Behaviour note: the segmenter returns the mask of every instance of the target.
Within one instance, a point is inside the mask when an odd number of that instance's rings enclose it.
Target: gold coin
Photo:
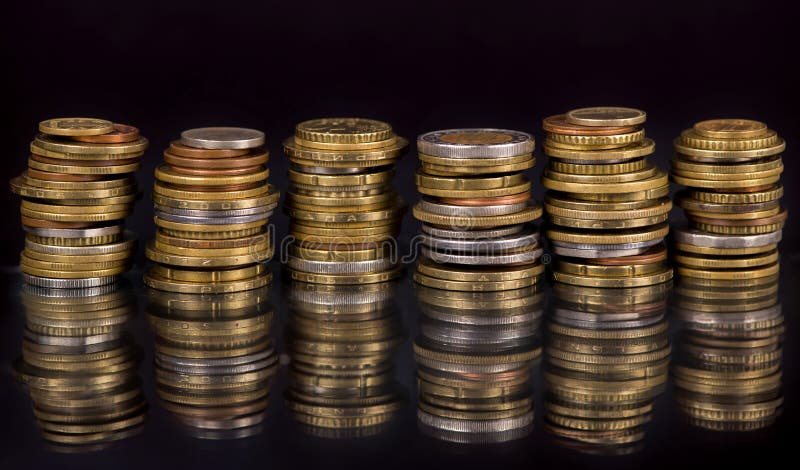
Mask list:
[[[526,181],[520,184],[503,188],[485,189],[466,190],[452,189],[434,189],[418,186],[418,191],[422,194],[438,197],[471,199],[474,198],[486,198],[508,196],[528,192],[531,190],[532,185],[530,181]],[[523,176],[520,172],[518,175]]]
[[[22,177],[23,182],[29,186],[38,187],[49,189],[64,189],[83,190],[106,189],[123,186],[128,186],[136,183],[132,178],[128,177],[117,178],[108,180],[90,181],[59,181],[41,180],[28,176],[27,172],[23,172]]]
[[[290,269],[287,269],[291,280],[311,283],[345,285],[355,285],[377,283],[391,280],[400,277],[402,273],[402,266],[388,271],[353,275],[330,275],[301,272]]]
[[[552,172],[546,171],[541,180],[544,187],[548,189],[565,192],[573,194],[583,193],[600,194],[608,194],[631,193],[642,191],[653,190],[668,185],[668,177],[666,173],[657,170],[654,175],[640,180],[615,183],[596,183],[584,181],[578,182],[574,180],[577,175],[573,175],[573,181],[566,181],[554,179]],[[564,174],[559,174],[559,178],[564,177]]]
[[[579,164],[569,163],[558,160],[551,160],[549,163],[549,168],[556,172],[580,175],[608,175],[635,172],[642,170],[648,165],[648,161],[644,158],[642,158],[621,163],[605,164]]]
[[[749,204],[767,202],[773,201],[779,199],[783,196],[783,189],[782,185],[778,185],[765,190],[750,192],[734,193],[730,192],[726,193],[720,192],[704,191],[690,190],[688,194],[690,198],[703,202],[722,204]]]
[[[540,264],[536,264],[531,268],[533,272],[530,277],[500,280],[494,281],[488,280],[450,280],[433,277],[423,274],[419,270],[413,274],[413,281],[421,285],[432,288],[452,291],[475,292],[482,292],[501,291],[525,288],[536,284],[539,280],[540,274],[544,272],[544,265]]]
[[[18,176],[9,181],[12,192],[21,196],[37,199],[56,200],[68,199],[72,200],[83,199],[99,199],[123,196],[136,192],[135,185],[124,186],[107,189],[87,190],[70,190],[38,188],[30,186],[24,183],[22,177]]]
[[[147,258],[157,263],[183,267],[211,268],[220,267],[234,267],[258,263],[269,259],[273,254],[273,250],[269,248],[251,251],[244,254],[232,255],[221,255],[217,256],[209,255],[192,256],[180,254],[167,253],[155,247],[155,242],[151,241],[146,247],[145,252]],[[224,251],[232,251],[237,249],[226,249]],[[178,247],[174,250],[180,250]]]
[[[690,218],[716,219],[721,218],[728,220],[745,220],[758,219],[773,216],[779,213],[781,209],[780,207],[773,207],[773,208],[762,210],[755,210],[751,212],[727,213],[711,212],[705,211],[684,209],[685,214]]]
[[[439,264],[424,258],[417,262],[417,271],[426,276],[445,280],[465,282],[497,282],[524,279],[539,276],[543,271],[543,267],[539,264],[533,265],[490,267],[471,268],[463,266],[455,266]]]
[[[390,182],[394,176],[395,170],[393,169],[360,174],[344,175],[322,175],[307,173],[303,173],[289,168],[288,173],[289,181],[295,183],[313,186],[324,186],[347,187],[363,186],[377,184],[385,184]]]
[[[573,135],[554,133],[549,133],[547,136],[548,141],[557,145],[565,144],[577,147],[589,147],[608,146],[608,148],[617,148],[641,141],[645,136],[645,132],[643,128],[632,132],[619,134],[601,135]]]
[[[392,246],[388,244],[383,244],[373,248],[356,250],[341,250],[315,249],[294,245],[289,245],[289,254],[296,257],[306,260],[323,261],[332,261],[347,262],[373,260],[386,258],[392,254]]]
[[[653,217],[668,214],[672,207],[672,201],[666,197],[651,201],[651,205],[638,208],[627,208],[616,210],[598,210],[594,209],[588,204],[586,205],[587,209],[576,209],[560,207],[556,205],[549,204],[548,201],[553,201],[553,199],[546,199],[544,206],[546,213],[551,216],[560,217],[566,217],[576,219],[588,219],[596,221],[627,219],[635,219]]]
[[[214,282],[200,281],[202,282],[183,281],[163,278],[155,274],[148,272],[142,277],[146,286],[159,290],[178,293],[197,294],[215,294],[237,292],[256,289],[268,285],[272,279],[272,273],[268,271],[251,278],[236,280],[223,280]]]
[[[104,261],[95,261],[77,262],[69,260],[61,261],[47,261],[31,258],[26,250],[21,253],[21,265],[25,268],[33,268],[41,270],[51,270],[54,272],[84,272],[106,270],[114,270],[118,268],[128,268],[131,261],[127,258]],[[102,277],[100,276],[82,276],[85,277]],[[47,278],[52,276],[43,276]]]
[[[582,200],[565,197],[563,194],[558,194],[554,192],[549,192],[545,197],[545,210],[549,212],[548,207],[552,208],[556,207],[563,210],[572,211],[561,213],[564,215],[597,212],[631,211],[646,208],[655,204],[660,204],[661,198],[647,199],[617,202],[611,201],[607,202]]]
[[[703,179],[694,178],[691,176],[684,176],[684,174],[673,173],[671,176],[672,181],[685,186],[701,188],[730,189],[756,187],[770,185],[774,184],[780,181],[780,175],[783,169],[779,169],[753,175],[753,179],[744,179],[746,180],[721,178],[719,174],[693,174]]]
[[[149,142],[146,138],[141,137],[134,141],[130,142],[115,144],[100,144],[71,141],[60,139],[43,134],[38,134],[31,143],[33,154],[33,147],[37,147],[46,150],[60,153],[62,158],[69,159],[108,159],[110,155],[116,155],[130,153],[142,152],[147,149]],[[102,158],[100,156],[106,156]]]
[[[699,122],[694,124],[693,128],[696,133],[707,138],[732,139],[745,139],[758,137],[768,131],[767,125],[761,122],[744,119],[714,119]]]
[[[701,158],[725,160],[734,160],[739,161],[747,159],[757,159],[780,154],[785,150],[786,144],[782,138],[778,138],[775,144],[764,148],[741,150],[719,150],[699,149],[684,145],[679,137],[673,141],[673,146],[676,152],[688,156]]]
[[[665,237],[669,231],[669,227],[666,223],[657,226],[644,229],[626,230],[601,234],[594,232],[584,233],[580,233],[555,229],[547,229],[546,234],[547,238],[554,241],[560,241],[569,243],[590,244],[598,244],[605,245],[634,243],[655,240]]]
[[[103,263],[115,261],[126,260],[132,258],[133,254],[132,250],[127,250],[114,253],[110,253],[89,255],[63,255],[38,252],[26,249],[24,252],[28,258],[44,262],[61,263],[68,265],[71,263],[76,263],[79,265],[87,263]]]
[[[269,177],[269,169],[264,167],[255,172],[242,175],[216,176],[202,176],[188,175],[177,173],[168,165],[162,164],[155,169],[155,177],[160,181],[171,184],[193,186],[219,186],[238,185],[256,183],[264,181]]]
[[[595,127],[620,127],[634,125],[640,125],[644,123],[646,119],[646,112],[633,108],[600,106],[602,107],[594,107],[582,108],[569,111],[565,115],[567,123],[580,126]]]
[[[270,245],[269,239],[265,237],[261,237],[248,246],[223,248],[197,248],[177,246],[166,243],[158,239],[152,241],[153,247],[157,250],[167,254],[192,257],[207,257],[211,258],[237,256],[253,255],[254,257],[258,254],[262,254],[269,249]]]
[[[573,262],[557,259],[554,271],[557,272],[570,275],[596,277],[633,277],[653,274],[663,270],[663,266],[662,262],[643,264],[615,265],[609,265],[595,264],[588,262]]]
[[[480,216],[476,217],[460,216],[448,216],[432,213],[419,209],[417,204],[413,208],[413,216],[422,222],[440,226],[457,227],[464,229],[486,228],[520,224],[520,223],[531,222],[541,217],[542,213],[542,206],[530,204],[529,207],[519,212],[505,215],[495,216]]]
[[[315,149],[333,151],[349,151],[368,150],[391,147],[397,144],[397,140],[393,135],[386,139],[379,141],[352,143],[319,142],[303,139],[295,135],[293,139],[296,146]]]
[[[155,216],[154,221],[156,226],[177,232],[188,233],[196,233],[200,232],[211,233],[215,233],[236,232],[251,229],[258,229],[267,224],[267,220],[260,220],[252,222],[233,224],[202,224],[182,223],[165,220]],[[219,236],[219,238],[241,238],[239,237],[225,237]],[[186,238],[202,238],[188,236]],[[217,238],[214,236],[210,236],[208,237]]]
[[[779,263],[777,262],[767,266],[761,266],[752,268],[732,270],[724,270],[724,271],[694,268],[682,266],[676,266],[675,271],[677,275],[693,278],[716,280],[746,280],[770,276],[779,272]]]
[[[46,134],[62,136],[92,136],[106,134],[114,131],[114,126],[112,122],[106,120],[90,118],[72,117],[74,118],[58,118],[46,120],[39,123],[39,131]]]
[[[408,141],[402,137],[394,136],[394,145],[370,149],[362,149],[345,151],[335,150],[326,150],[300,146],[295,143],[294,137],[289,137],[282,142],[284,152],[290,160],[308,166],[337,166],[348,167],[381,166],[390,164],[401,156],[408,145]]]
[[[479,178],[469,177],[463,177],[457,178],[428,175],[418,170],[415,174],[415,183],[421,188],[440,190],[465,190],[469,191],[482,190],[500,189],[518,186],[529,181],[526,176],[522,174],[513,174]]]
[[[246,209],[267,206],[277,203],[280,197],[280,192],[273,186],[269,185],[268,190],[264,195],[248,198],[225,200],[192,200],[182,199],[166,196],[155,192],[150,195],[155,204],[183,209],[198,210],[219,210],[223,211],[230,210]]]
[[[774,263],[778,261],[778,251],[774,251],[741,257],[729,257],[711,258],[703,256],[693,256],[686,254],[676,253],[673,257],[674,261],[682,266],[699,268],[704,269],[740,269],[761,266]]]
[[[663,321],[651,326],[637,328],[615,329],[604,330],[573,327],[562,325],[552,322],[545,323],[547,329],[557,334],[574,337],[591,339],[612,340],[625,340],[650,337],[666,332],[669,326],[668,322]]]
[[[285,207],[285,213],[293,220],[300,223],[300,225],[331,228],[341,227],[354,228],[363,228],[384,225],[400,217],[405,210],[405,205],[390,208],[363,212],[335,213],[297,209],[290,207]]]
[[[383,141],[392,137],[392,127],[387,123],[375,120],[362,118],[321,118],[301,122],[295,126],[295,135],[304,140],[318,142],[349,144],[354,144]]]
[[[644,227],[658,224],[668,221],[669,213],[662,214],[648,217],[636,218],[600,219],[602,220],[590,219],[572,218],[553,215],[549,215],[548,219],[552,224],[560,226],[582,229],[602,230],[623,229],[629,229],[639,227]]]
[[[21,264],[21,269],[24,273],[39,277],[62,279],[80,279],[110,276],[123,273],[130,269],[129,264],[106,269],[97,269],[81,271],[69,270],[56,270],[51,267],[45,268],[41,268],[33,267],[27,264]]]
[[[275,187],[265,184],[261,186],[249,189],[229,191],[191,191],[169,186],[156,181],[153,186],[153,193],[179,200],[202,201],[229,201],[260,197],[271,193]]]
[[[124,210],[111,212],[68,213],[58,213],[37,211],[26,207],[21,207],[20,212],[22,216],[34,219],[56,222],[79,222],[96,223],[123,219],[129,215],[132,211],[131,206],[125,205]],[[118,206],[112,206],[108,208],[101,206],[94,206],[106,209],[115,208]],[[85,206],[62,206],[65,207],[87,207]]]
[[[398,196],[393,191],[389,191],[374,195],[360,197],[346,198],[336,198],[321,196],[308,196],[290,192],[286,192],[286,204],[292,207],[299,208],[303,206],[321,206],[318,210],[322,211],[323,208],[336,207],[349,208],[356,210],[362,206],[370,207],[382,204],[395,203]]]
[[[681,251],[703,255],[718,256],[740,256],[756,254],[771,251],[777,248],[777,243],[758,247],[732,248],[719,248],[698,246],[679,243],[675,243],[674,246],[676,249]]]
[[[682,132],[680,138],[683,145],[694,148],[711,150],[734,151],[760,149],[772,146],[776,144],[778,140],[777,133],[773,130],[767,130],[759,136],[747,138],[712,138],[701,135],[692,129],[687,129]]]
[[[646,138],[641,141],[626,146],[613,149],[597,150],[590,151],[560,148],[549,145],[546,140],[543,145],[545,154],[553,158],[558,158],[566,160],[582,161],[601,162],[611,160],[631,160],[644,157],[651,154],[655,151],[655,143],[651,138]]]
[[[710,173],[719,174],[743,174],[756,173],[782,167],[782,160],[780,156],[767,157],[764,159],[750,163],[720,163],[718,164],[694,162],[680,158],[680,154],[675,154],[671,161],[671,166],[673,171],[680,172]]]
[[[648,163],[646,167],[641,170],[626,173],[608,174],[588,174],[590,175],[562,173],[555,171],[551,168],[546,169],[545,174],[548,178],[558,181],[585,184],[617,184],[643,180],[653,177],[657,171],[655,167]]]
[[[452,166],[459,167],[463,166],[468,167],[499,167],[527,163],[534,157],[533,154],[526,154],[508,157],[486,158],[453,158],[430,155],[419,153],[418,157],[421,162],[437,166],[447,167]]]
[[[51,237],[44,237],[31,234],[26,234],[26,239],[38,244],[58,246],[91,246],[108,244],[117,242],[121,240],[123,235],[121,231],[115,234],[91,237],[75,238]]]
[[[622,193],[592,193],[588,192],[578,193],[569,193],[570,198],[591,202],[612,203],[626,202],[627,203],[647,201],[660,198],[669,195],[669,184],[654,188],[646,190]]]
[[[92,175],[114,175],[132,173],[136,171],[141,166],[140,162],[127,163],[120,165],[89,166],[83,165],[71,165],[46,163],[31,159],[29,159],[28,164],[30,168],[42,171],[67,174]]]
[[[648,286],[669,281],[673,276],[673,271],[671,267],[661,265],[658,271],[636,276],[624,277],[595,277],[583,274],[579,275],[566,273],[558,271],[553,271],[553,277],[555,281],[575,285],[592,287],[615,288],[625,288],[643,286]]]
[[[430,164],[423,162],[421,163],[423,172],[434,175],[445,176],[455,176],[485,174],[493,174],[519,172],[533,167],[535,163],[535,158],[531,158],[527,160],[519,163],[505,165],[491,166],[450,166]]]

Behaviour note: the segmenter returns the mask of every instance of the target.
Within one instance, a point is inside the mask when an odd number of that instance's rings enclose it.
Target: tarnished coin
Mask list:
[[[698,122],[692,127],[696,133],[705,137],[711,138],[730,139],[747,139],[757,137],[767,132],[768,129],[766,124],[761,122],[745,119],[715,119]]]
[[[248,149],[263,146],[265,142],[265,136],[263,132],[252,129],[232,127],[208,127],[186,130],[181,133],[181,143],[186,146],[209,149]]]
[[[643,124],[646,120],[646,112],[637,109],[621,107],[591,107],[573,110],[566,113],[566,121],[571,124],[584,126],[597,127],[619,127],[637,125]]]
[[[62,136],[85,136],[106,134],[114,131],[114,126],[112,122],[106,120],[91,118],[72,117],[70,118],[58,118],[46,120],[39,123],[39,130],[46,134]]]
[[[455,129],[435,131],[420,135],[417,139],[417,146],[420,153],[441,157],[456,158],[496,158],[517,156],[532,153],[534,149],[534,138],[530,134],[518,131],[487,128],[473,128],[471,129]]]

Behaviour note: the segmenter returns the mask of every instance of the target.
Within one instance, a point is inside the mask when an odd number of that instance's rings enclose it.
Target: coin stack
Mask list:
[[[22,347],[22,357],[14,363],[14,375],[28,386],[34,412],[44,439],[59,452],[87,452],[104,448],[114,442],[136,435],[142,430],[147,408],[138,373],[141,351],[127,332],[129,320],[136,314],[135,297],[130,289],[115,283],[92,288],[57,289],[28,285],[22,287],[21,298],[26,314],[26,325]]]
[[[678,360],[671,370],[676,387],[674,398],[678,409],[683,412],[692,425],[713,431],[751,431],[771,426],[782,412],[783,398],[781,387],[782,340],[785,329],[784,318],[778,296],[778,275],[737,280],[685,278],[679,276],[672,309],[681,326],[677,342]]]
[[[159,290],[186,293],[217,293],[242,291],[266,286],[272,278],[262,262],[272,257],[273,247],[266,227],[279,197],[279,192],[266,182],[270,172],[264,165],[268,159],[268,151],[262,148],[266,139],[262,131],[240,128],[212,127],[183,131],[180,141],[173,141],[164,153],[164,163],[156,169],[152,196],[155,208],[156,237],[147,245],[146,256],[157,264],[144,275],[144,284]]]
[[[269,302],[269,286],[256,289],[225,294],[188,294],[149,290],[148,318],[155,335],[155,376],[157,391],[165,408],[197,439],[237,439],[259,434],[262,430],[272,379],[278,370],[278,359],[270,337],[273,312]]]
[[[647,115],[642,111],[627,108],[600,107],[579,109],[546,118],[542,125],[547,134],[544,149],[550,160],[541,181],[548,191],[544,202],[549,224],[546,235],[554,253],[560,255],[553,267],[553,277],[559,282],[588,287],[630,287],[654,285],[672,279],[672,270],[663,263],[666,253],[662,243],[669,230],[667,220],[672,203],[668,196],[669,188],[667,175],[656,168],[646,157],[654,152],[655,143],[645,136],[643,125]]]
[[[420,431],[437,439],[460,443],[480,444],[504,442],[525,437],[532,431],[534,415],[531,364],[541,353],[540,327],[544,309],[543,291],[537,286],[492,292],[449,291],[416,285],[416,294],[421,306],[420,335],[415,342],[414,349],[417,363],[418,403],[417,417]]]
[[[531,135],[518,131],[494,129],[453,129],[426,133],[417,138],[421,168],[414,179],[423,198],[413,207],[413,215],[422,222],[421,249],[422,256],[413,280],[424,286],[448,290],[491,291],[522,288],[536,283],[544,269],[539,262],[542,252],[537,228],[530,224],[541,216],[542,208],[531,200],[531,183],[522,172],[534,165],[534,140]]]
[[[560,444],[588,453],[617,455],[639,451],[645,435],[645,425],[651,420],[655,397],[663,392],[667,379],[671,349],[667,322],[665,317],[671,282],[632,288],[594,288],[556,282],[553,287],[555,301],[546,326],[546,338],[544,376],[547,387],[545,402],[545,429],[555,437]]]
[[[91,118],[57,118],[39,123],[39,132],[30,145],[30,155],[26,172],[10,181],[11,191],[22,196],[21,211],[23,228],[27,232],[25,248],[21,256],[21,269],[26,283],[48,288],[76,288],[95,287],[115,282],[121,274],[130,269],[136,246],[135,237],[123,229],[122,220],[131,213],[138,194],[133,174],[140,165],[140,160],[149,142],[139,135],[139,130],[134,127]]]
[[[309,435],[328,438],[368,437],[378,434],[386,428],[403,404],[404,396],[394,378],[392,355],[403,338],[398,310],[396,304],[396,284],[392,282],[334,286],[293,281],[289,287],[288,353],[290,357],[289,388],[285,395],[285,404],[294,418]]]
[[[361,284],[387,281],[400,275],[402,269],[398,266],[396,239],[405,205],[391,187],[395,164],[407,146],[406,140],[394,134],[390,125],[383,122],[359,118],[324,118],[302,122],[296,126],[295,135],[283,141],[284,150],[291,163],[288,176],[292,184],[286,198],[285,209],[291,220],[289,230],[292,237],[286,264],[290,278],[299,281],[326,284]]]
[[[690,129],[684,130],[674,143],[675,152],[671,164],[672,181],[689,187],[676,195],[676,204],[683,208],[688,221],[688,228],[676,230],[673,238],[675,243],[674,262],[677,271],[683,278],[722,280],[767,278],[778,272],[778,245],[788,213],[779,204],[783,193],[780,178],[783,168],[780,154],[785,150],[785,141],[763,123],[741,119],[719,119],[699,122]]]

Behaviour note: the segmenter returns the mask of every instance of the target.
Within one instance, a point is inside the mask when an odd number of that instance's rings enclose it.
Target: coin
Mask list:
[[[632,108],[616,107],[592,107],[590,108],[581,108],[567,112],[565,116],[568,123],[575,125],[594,127],[619,127],[637,125],[643,124],[646,120],[646,112]]]
[[[181,134],[181,143],[186,146],[207,149],[235,150],[256,148],[264,145],[265,141],[265,136],[263,132],[257,130],[251,129],[231,127],[207,127],[183,131]]]
[[[51,135],[66,136],[86,136],[106,134],[114,130],[113,124],[105,120],[90,118],[83,118],[77,117],[75,118],[59,118],[39,122],[39,131]]]
[[[496,158],[517,156],[532,153],[534,146],[534,141],[531,135],[523,132],[497,129],[454,129],[430,132],[419,136],[417,140],[418,150],[422,153],[436,156],[454,158]]]
[[[638,129],[635,125],[619,127],[611,126],[610,127],[577,125],[569,123],[565,114],[561,114],[548,117],[543,120],[543,130],[550,133],[569,135],[608,135],[623,134],[633,132]]]
[[[136,141],[140,136],[140,132],[138,128],[123,124],[114,123],[112,131],[104,134],[96,135],[83,135],[71,136],[72,139],[80,142],[99,143],[122,143]]]
[[[338,143],[353,143],[374,142],[388,139],[393,131],[389,124],[371,119],[357,118],[322,118],[302,122],[296,125],[295,131],[297,136],[307,141]]]
[[[712,120],[702,121],[694,124],[693,128],[698,134],[709,138],[732,139],[747,139],[762,136],[767,130],[767,125],[761,122],[744,119],[714,119]]]

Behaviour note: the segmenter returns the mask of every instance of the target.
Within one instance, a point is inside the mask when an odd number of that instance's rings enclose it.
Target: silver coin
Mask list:
[[[188,358],[168,355],[156,351],[156,357],[161,363],[176,367],[228,367],[246,364],[261,361],[271,356],[277,356],[274,348],[270,347],[259,352],[247,355],[219,358]]]
[[[528,231],[508,236],[489,239],[475,239],[469,240],[440,238],[422,234],[420,236],[422,243],[432,249],[441,251],[446,250],[451,250],[466,253],[494,253],[498,251],[513,249],[532,245],[537,243],[539,239],[539,231],[529,230]]]
[[[108,333],[96,335],[82,336],[53,336],[37,334],[25,328],[24,333],[25,338],[38,344],[44,345],[61,346],[86,346],[99,344],[115,340],[121,337],[121,332]]]
[[[181,144],[191,147],[210,149],[247,149],[259,147],[265,145],[265,133],[254,129],[231,127],[206,127],[186,130],[181,133]]]
[[[725,312],[717,313],[696,311],[680,308],[674,308],[673,311],[680,320],[692,324],[709,327],[741,324],[743,327],[749,323],[757,323],[776,318],[782,315],[782,307],[780,303],[766,308],[742,312]]]
[[[292,269],[299,271],[320,274],[355,274],[386,271],[396,267],[396,262],[390,258],[386,258],[364,261],[349,261],[345,262],[333,261],[322,261],[306,260],[292,256],[288,256],[286,266]]]
[[[22,226],[27,233],[41,237],[64,238],[87,238],[114,235],[123,233],[123,225],[113,225],[113,226],[89,228],[73,229],[47,228]]]
[[[179,374],[194,375],[224,375],[222,376],[241,374],[267,369],[278,362],[278,356],[274,353],[272,356],[260,361],[238,365],[209,367],[205,366],[168,366],[163,363],[156,356],[156,365],[162,369]]]
[[[420,249],[423,255],[438,263],[448,263],[472,265],[500,265],[520,263],[536,263],[544,252],[542,248],[504,254],[476,255],[433,251],[423,245]]]
[[[420,323],[420,331],[427,340],[450,344],[484,345],[502,343],[531,337],[537,334],[536,323],[528,323],[500,325],[470,327],[470,325],[447,324],[437,325],[429,321]]]
[[[232,441],[256,436],[264,432],[263,422],[256,425],[242,428],[226,430],[212,429],[204,429],[190,425],[187,426],[186,434],[193,438],[197,439],[221,441]]]
[[[420,153],[447,158],[497,158],[517,156],[532,153],[535,145],[533,135],[519,131],[487,128],[470,128],[468,129],[454,129],[434,131],[420,135],[417,139],[417,148]]]
[[[266,416],[263,409],[260,411],[249,415],[232,417],[228,419],[217,419],[219,420],[191,417],[186,415],[180,416],[180,421],[189,426],[205,430],[218,431],[216,430],[227,431],[239,430],[243,428],[249,428],[262,423]]]
[[[490,374],[506,372],[529,366],[531,361],[508,363],[467,364],[440,361],[420,356],[414,356],[418,365],[438,371],[459,374],[468,374],[472,373],[481,374]]]
[[[247,223],[266,220],[274,213],[272,211],[248,216],[228,217],[197,217],[177,215],[156,210],[154,215],[164,220],[178,223],[206,225],[229,225]]]
[[[423,223],[421,225],[422,231],[434,237],[442,238],[467,240],[480,239],[489,239],[512,235],[520,232],[525,228],[525,224],[520,224],[503,227],[484,230],[453,230],[440,228]]]
[[[481,315],[467,315],[460,313],[458,309],[451,309],[422,304],[420,309],[424,315],[435,320],[465,325],[478,325],[483,326],[506,325],[510,325],[537,321],[543,317],[544,309],[532,310],[528,308],[519,308],[509,311],[505,309],[488,309],[483,311]]]
[[[640,248],[617,250],[601,250],[579,249],[566,248],[553,245],[552,248],[552,252],[560,256],[591,259],[598,258],[613,258],[637,255],[647,252],[649,249],[648,247]]]
[[[317,292],[305,290],[301,290],[289,289],[288,299],[290,300],[311,305],[323,305],[342,306],[372,304],[381,304],[393,300],[396,294],[395,289],[390,289],[367,292],[358,292],[358,291],[342,293],[343,292]]]
[[[649,311],[612,312],[614,313],[606,312],[588,312],[579,310],[560,308],[556,314],[561,318],[585,321],[601,321],[605,322],[622,321],[635,320],[648,317],[655,314]],[[663,311],[658,310],[656,315],[663,315]]]
[[[646,241],[620,244],[595,244],[575,243],[551,240],[550,244],[554,246],[558,246],[566,248],[594,250],[621,250],[639,248],[648,248],[660,243],[664,239],[659,239],[657,240],[650,240]]]
[[[295,171],[308,174],[333,175],[360,174],[358,173],[370,173],[378,171],[383,171],[385,167],[375,167],[365,168],[361,167],[345,168],[306,166],[291,163],[290,168]]]
[[[559,324],[565,325],[577,328],[590,329],[611,329],[634,328],[639,328],[659,323],[666,317],[663,313],[635,320],[621,321],[606,321],[578,320],[559,314],[566,309],[556,307],[551,318]]]
[[[782,230],[762,234],[750,235],[732,235],[714,234],[693,229],[679,228],[672,229],[673,240],[678,243],[696,246],[718,248],[740,248],[759,247],[777,243],[782,239]]]
[[[84,246],[68,246],[48,245],[42,244],[25,239],[25,249],[40,253],[48,254],[73,256],[74,255],[98,255],[116,253],[132,249],[136,246],[137,240],[135,234],[130,231],[125,231],[124,240],[122,241],[108,244]]]
[[[207,218],[223,217],[227,218],[234,217],[249,216],[261,214],[274,210],[277,206],[277,202],[267,205],[241,209],[217,210],[185,209],[154,204],[154,209],[159,212],[181,216]]]
[[[71,289],[78,289],[96,287],[105,285],[115,283],[120,279],[120,275],[78,279],[64,279],[48,278],[30,275],[26,273],[22,273],[23,282],[36,286],[48,288]]]
[[[37,298],[79,298],[88,297],[86,298],[97,297],[114,292],[120,288],[119,283],[107,284],[101,286],[85,288],[64,289],[54,288],[42,287],[27,283],[23,283],[21,290],[22,294]]]
[[[523,210],[528,207],[528,202],[501,205],[479,206],[464,206],[449,204],[444,204],[426,199],[421,199],[417,204],[418,208],[427,212],[447,216],[479,217],[484,216],[494,216],[512,214]]]
[[[426,425],[440,429],[454,432],[475,433],[484,433],[505,432],[514,429],[522,428],[533,423],[534,415],[533,410],[522,415],[510,418],[506,418],[486,420],[469,420],[440,417],[418,409],[417,414],[419,422]]]
[[[435,439],[443,441],[452,442],[457,444],[480,445],[499,444],[515,440],[523,439],[531,434],[534,428],[532,424],[505,431],[497,432],[484,432],[480,433],[451,431],[437,428],[418,421],[418,427],[421,433]]]

